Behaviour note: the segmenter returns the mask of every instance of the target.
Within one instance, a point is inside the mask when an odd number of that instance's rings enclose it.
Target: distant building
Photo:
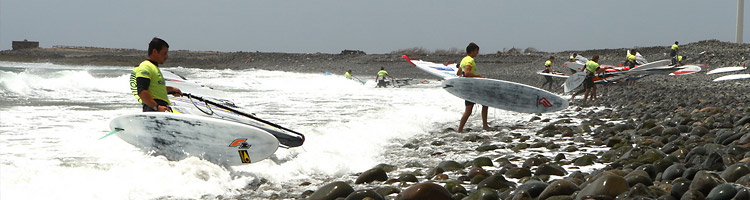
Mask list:
[[[35,48],[39,48],[39,42],[37,41],[29,41],[25,39],[24,41],[12,41],[12,49],[15,50],[26,49]]]

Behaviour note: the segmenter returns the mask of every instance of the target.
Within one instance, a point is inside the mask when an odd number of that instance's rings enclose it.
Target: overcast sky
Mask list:
[[[737,0],[489,0],[485,1],[427,0],[272,0],[255,1],[251,0],[0,0],[0,50],[11,49],[11,41],[27,39],[40,42],[41,47],[64,45],[146,49],[151,38],[157,36],[168,41],[171,50],[183,49],[190,50],[284,52],[307,53],[337,53],[345,49],[363,50],[368,53],[386,53],[400,49],[422,47],[430,50],[455,48],[464,49],[469,42],[478,43],[482,53],[492,53],[510,47],[524,48],[531,47],[544,51],[554,51],[611,48],[628,48],[638,46],[666,46],[678,41],[682,44],[709,39],[735,42]],[[744,41],[750,41],[750,30],[744,32]]]

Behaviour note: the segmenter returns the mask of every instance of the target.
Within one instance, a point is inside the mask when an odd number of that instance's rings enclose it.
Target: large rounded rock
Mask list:
[[[663,172],[662,176],[662,180],[667,181],[673,180],[679,177],[682,177],[686,169],[684,164],[678,163],[670,166]]]
[[[372,200],[383,200],[385,199],[383,196],[372,190],[357,190],[347,196],[345,200],[362,200],[366,198],[370,198]]]
[[[670,195],[673,197],[678,198],[682,197],[689,189],[689,187],[691,183],[691,181],[683,178],[678,178],[673,181],[672,186],[670,191]]]
[[[729,200],[733,198],[736,194],[738,191],[736,187],[731,184],[726,184],[726,183],[715,187],[706,195],[706,199],[713,200]]]
[[[731,165],[731,166],[727,168],[721,173],[721,177],[724,179],[728,182],[734,182],[741,177],[745,175],[750,174],[750,167],[739,163],[737,164]]]
[[[459,194],[457,193],[467,194],[467,190],[462,186],[460,182],[456,181],[450,181],[445,184],[445,188],[452,194]]]
[[[580,157],[573,160],[574,165],[577,166],[586,166],[594,164],[596,159],[596,156],[592,155],[584,155]]]
[[[542,164],[536,169],[535,174],[536,176],[547,175],[554,175],[563,176],[568,173],[566,172],[564,168],[561,167],[556,165]]]
[[[639,183],[644,184],[642,185],[648,186],[653,185],[653,183],[648,173],[642,170],[635,170],[630,173],[624,177],[630,187],[634,186]]]
[[[375,181],[384,181],[388,180],[388,176],[383,168],[376,167],[371,169],[364,172],[356,179],[355,184],[368,183]]]
[[[493,162],[492,161],[489,157],[479,157],[477,158],[468,163],[472,166],[477,167],[489,166],[493,166]]]
[[[699,191],[695,190],[689,190],[679,199],[682,200],[703,200],[705,199],[705,195]]]
[[[309,200],[332,200],[338,198],[345,198],[355,190],[351,186],[344,182],[338,181],[337,182],[333,182],[325,185],[320,188],[308,197]]]
[[[493,200],[500,199],[498,192],[490,188],[480,188],[476,190],[477,191],[473,193],[464,199],[465,200]]]
[[[398,200],[420,200],[424,199],[447,200],[452,200],[452,196],[450,192],[445,188],[441,186],[434,183],[427,182],[423,183],[420,183],[412,186],[406,189],[399,194],[396,198]]]
[[[477,188],[481,188],[486,187],[494,189],[508,188],[516,186],[515,185],[515,183],[506,180],[503,176],[499,175],[493,175],[491,176],[486,178],[477,184]]]
[[[473,167],[472,170],[471,168],[467,174],[467,175],[469,178],[473,178],[478,175],[490,176],[490,173],[483,169],[484,168],[478,167]]]
[[[567,180],[557,180],[555,181],[554,181],[541,192],[538,199],[546,199],[553,196],[564,195],[570,195],[579,190],[579,187],[575,184],[574,183]]]
[[[703,169],[707,170],[716,171],[721,171],[725,169],[725,166],[722,160],[722,156],[718,153],[714,152],[714,153],[709,154],[703,163]]]
[[[530,170],[527,168],[513,168],[509,169],[504,173],[506,177],[511,178],[517,178],[519,179],[524,177],[528,177],[532,175],[531,170]]]
[[[454,171],[463,169],[463,167],[460,163],[453,161],[443,161],[439,163],[438,166],[439,167],[446,171]]]
[[[611,173],[607,172],[603,172],[597,179],[590,183],[585,187],[577,194],[576,199],[579,200],[587,196],[597,196],[601,195],[606,196],[610,198],[614,198],[619,195],[627,191],[629,187],[627,181],[623,177],[615,175]]]
[[[527,191],[530,196],[530,197],[534,198],[540,195],[548,185],[547,183],[539,181],[533,180],[524,183],[516,188],[516,192],[521,191]]]
[[[694,190],[699,191],[704,194],[708,194],[713,188],[719,185],[724,183],[724,180],[717,174],[706,171],[700,170],[695,176],[692,181],[690,186],[690,190]]]

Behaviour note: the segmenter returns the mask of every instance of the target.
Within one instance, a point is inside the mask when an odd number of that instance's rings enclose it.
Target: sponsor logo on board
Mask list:
[[[553,106],[547,99],[543,97],[544,98],[538,99],[538,103],[537,101],[538,104],[543,106],[546,107],[551,107]]]
[[[251,163],[251,161],[249,157],[249,155],[247,151],[248,150],[239,150],[238,152],[242,163]]]

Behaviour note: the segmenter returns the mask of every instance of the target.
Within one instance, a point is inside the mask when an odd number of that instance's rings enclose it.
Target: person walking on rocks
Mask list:
[[[551,66],[555,59],[554,56],[550,56],[550,57],[544,64],[544,69],[543,73],[555,74],[556,73],[552,70]],[[552,77],[548,76],[544,76],[545,80],[545,81],[542,85],[542,87],[543,89],[545,85],[548,85],[549,90],[551,91],[554,84]]]
[[[635,67],[637,64],[637,58],[635,49],[632,49],[628,55],[626,57],[625,65],[631,69],[635,68]]]
[[[599,55],[594,55],[592,59],[585,64],[585,67],[586,77],[583,83],[584,85],[585,91],[583,101],[585,105],[586,103],[590,93],[591,95],[591,99],[592,101],[596,101],[596,86],[594,83],[593,79],[596,73],[600,73],[604,70],[599,68],[599,64],[598,63],[599,59]]]
[[[468,78],[486,78],[485,76],[481,76],[477,74],[477,70],[474,58],[478,55],[479,51],[479,46],[472,42],[466,47],[466,51],[467,55],[463,58],[459,64],[462,76]],[[462,116],[457,132],[459,133],[463,132],[463,128],[469,117],[472,113],[475,102],[465,101],[465,110]],[[482,105],[481,115],[483,123],[483,129],[488,130],[489,128],[487,122],[488,106]]]
[[[159,64],[163,64],[168,58],[168,50],[169,46],[164,40],[155,37],[149,44],[148,51],[148,55],[146,60],[142,62],[132,70],[130,78],[130,84],[132,93],[142,105],[143,112],[159,112],[172,111],[169,107],[170,103],[168,98],[168,94],[172,94],[177,97],[183,95],[179,88],[168,86],[165,85],[165,81],[159,68],[158,67]]]
[[[677,58],[679,51],[679,45],[678,41],[674,41],[676,42],[671,46],[670,50],[671,64],[672,65],[674,65],[678,63],[678,56]]]
[[[354,78],[352,77],[351,72],[353,71],[349,70],[345,73],[344,77],[345,75],[345,78],[350,79],[350,80]]]
[[[386,76],[391,78],[393,81],[393,77],[389,75],[387,71],[383,69],[385,68],[383,67],[381,67],[381,69],[377,74],[375,78],[377,83],[377,87],[386,87]]]

